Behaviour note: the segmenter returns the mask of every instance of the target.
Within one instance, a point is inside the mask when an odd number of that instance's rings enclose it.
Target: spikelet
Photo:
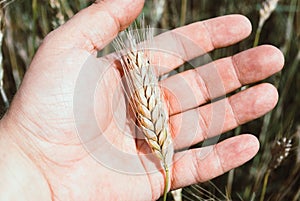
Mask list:
[[[58,0],[50,0],[50,6],[53,10],[55,14],[55,16],[53,16],[52,22],[52,26],[55,28],[57,28],[63,24],[64,24],[66,20],[65,19],[63,12],[62,14],[61,2]]]
[[[171,191],[172,196],[174,201],[182,201],[182,188],[181,188]]]
[[[276,8],[279,0],[264,0],[266,1],[262,2],[262,5],[259,11],[260,17],[259,22],[259,26],[263,26],[263,25],[268,18],[269,18],[272,13]]]
[[[276,141],[276,142],[272,147],[271,151],[272,155],[272,159],[269,164],[269,168],[271,169],[275,169],[279,167],[282,163],[285,158],[287,158],[291,150],[292,146],[292,139],[289,139],[285,137],[284,137],[280,139]]]
[[[266,21],[270,16],[272,13],[276,8],[279,0],[265,0],[264,2],[263,0],[261,7],[259,11],[259,21],[258,26],[256,30],[255,39],[253,45],[253,47],[256,47],[258,45],[261,31]]]
[[[154,68],[151,62],[151,52],[147,50],[152,42],[153,36],[150,28],[138,30],[136,29],[137,25],[135,24],[124,32],[126,40],[119,36],[114,42],[115,49],[119,52],[121,58],[120,60],[122,65],[127,86],[128,86],[130,101],[133,111],[135,112],[137,121],[152,151],[160,161],[165,171],[165,184],[164,201],[169,188],[170,178],[169,167],[172,161],[173,153],[173,146],[168,123],[169,117],[167,108],[163,100],[163,94],[158,84],[158,79],[155,73]],[[144,28],[143,21],[141,23],[141,27]]]

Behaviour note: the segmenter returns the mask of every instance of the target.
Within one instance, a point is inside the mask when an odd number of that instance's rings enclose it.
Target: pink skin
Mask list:
[[[73,112],[73,100],[74,90],[78,75],[87,58],[94,54],[110,42],[119,32],[127,27],[139,14],[143,6],[143,1],[123,0],[110,0],[97,3],[81,11],[65,24],[48,35],[40,47],[31,64],[7,114],[1,121],[0,186],[11,192],[10,198],[18,200],[19,196],[33,200],[111,200],[155,200],[162,194],[164,186],[164,177],[161,170],[151,174],[146,171],[153,161],[141,156],[143,143],[137,147],[135,139],[128,139],[124,134],[132,131],[125,114],[123,93],[118,97],[119,105],[115,113],[124,124],[124,130],[119,130],[118,125],[114,122],[110,105],[114,98],[111,91],[117,90],[120,74],[117,66],[109,67],[104,81],[95,90],[96,105],[85,105],[79,110],[89,110],[94,108],[99,126],[106,129],[103,134],[116,148],[136,155],[133,161],[120,161],[126,166],[136,165],[143,168],[145,174],[139,175],[123,174],[107,168],[96,161],[83,147],[77,133]],[[223,90],[213,90],[216,82],[207,75],[211,68],[209,63],[206,67],[185,72],[166,79],[162,84],[166,89],[166,101],[169,105],[171,113],[170,122],[176,148],[184,148],[203,140],[234,128],[241,124],[259,117],[271,110],[276,105],[278,97],[276,89],[271,84],[261,84],[220,101],[202,106],[208,99],[231,92],[243,85],[261,80],[279,71],[283,66],[283,57],[279,50],[271,46],[261,46],[224,59],[217,60],[213,64],[224,87]],[[244,134],[226,140],[208,148],[201,148],[175,153],[172,169],[172,189],[211,179],[250,160],[259,150],[259,142],[253,135]],[[247,37],[251,31],[251,25],[245,17],[238,15],[230,15],[195,23],[173,30],[185,36],[201,47],[206,52],[233,44]],[[184,60],[160,54],[160,64],[172,70],[181,64]],[[183,92],[186,91],[175,86],[183,80],[192,91],[196,100],[190,102]],[[205,52],[194,52],[182,43],[185,61]],[[160,36],[156,40],[162,40],[161,48],[166,48],[173,40],[169,32]],[[82,128],[89,130],[89,118],[82,119]],[[84,102],[85,96],[83,90],[79,101]],[[102,66],[90,66],[97,72]],[[109,150],[104,155],[110,156]],[[86,83],[87,89],[90,83]]]

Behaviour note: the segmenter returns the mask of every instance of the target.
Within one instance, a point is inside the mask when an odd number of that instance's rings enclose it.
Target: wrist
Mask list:
[[[3,126],[3,120],[1,120],[0,125],[0,179],[1,199],[8,200],[50,200],[51,198],[49,187],[45,178],[34,163],[28,156],[20,147],[13,138],[9,137],[14,135],[13,130],[9,131]]]

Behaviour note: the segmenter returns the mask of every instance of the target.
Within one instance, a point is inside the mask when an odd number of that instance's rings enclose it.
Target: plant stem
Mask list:
[[[271,172],[271,169],[268,169],[264,177],[264,180],[262,192],[260,197],[260,201],[264,201],[266,190],[268,182],[269,177]]]
[[[180,22],[180,26],[183,26],[185,23],[186,19],[187,5],[187,0],[182,0],[181,5],[181,11]]]
[[[234,177],[234,169],[233,169],[231,170],[230,170],[228,175],[227,182],[227,190],[226,195],[227,193],[227,198],[229,199],[231,198],[232,188]],[[238,130],[237,128],[236,130]]]
[[[168,189],[169,191],[170,176],[169,169],[167,165],[164,165],[165,175],[165,184],[163,197],[163,201],[166,201],[167,199]]]
[[[5,106],[5,109],[8,109],[9,105],[9,101],[6,94],[4,89],[2,85],[0,88],[0,90],[1,96]]]
[[[185,24],[186,19],[187,5],[187,0],[182,0],[181,3],[181,7],[180,22],[180,26],[186,25]],[[184,65],[180,66],[182,67],[179,67],[178,71],[181,72],[183,72],[185,69]]]
[[[253,47],[259,46],[258,45],[261,33],[262,28],[263,27],[259,25],[257,29],[256,30],[255,39],[253,45]]]
[[[1,8],[0,9],[0,92],[2,97],[3,103],[4,101],[5,108],[6,110],[9,106],[9,102],[6,94],[4,88],[3,80],[4,76],[3,61],[3,56],[2,47],[3,43],[4,23],[4,19],[3,19],[5,11],[3,7]]]

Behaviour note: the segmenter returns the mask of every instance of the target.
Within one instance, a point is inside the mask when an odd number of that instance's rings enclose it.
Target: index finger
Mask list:
[[[225,47],[237,43],[250,35],[252,27],[250,21],[245,16],[234,14],[210,19],[203,21],[194,23],[166,32],[155,37],[154,40],[155,51],[153,53],[153,59],[152,63],[155,65],[159,65],[159,74],[164,74],[176,68],[185,62],[192,59],[205,54],[217,48]]]

